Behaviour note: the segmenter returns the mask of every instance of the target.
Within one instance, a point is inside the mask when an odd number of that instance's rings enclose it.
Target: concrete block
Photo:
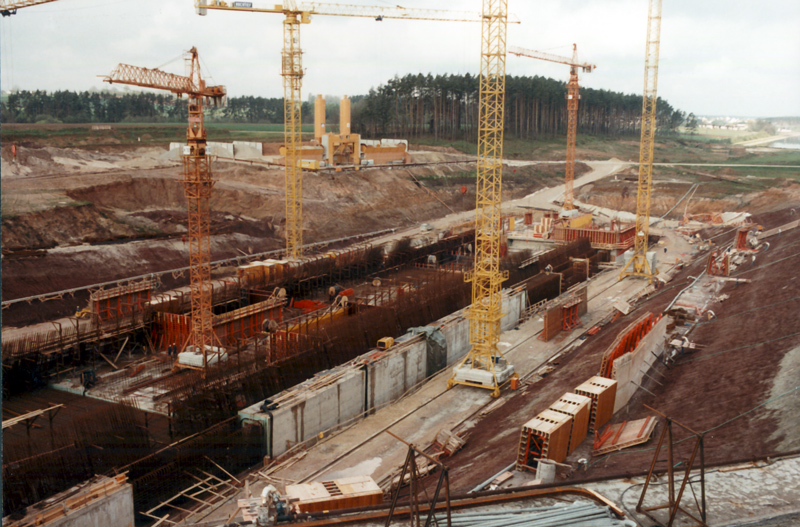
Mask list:
[[[208,142],[207,145],[207,154],[223,157],[232,158],[234,157],[234,146],[232,143]]]
[[[255,142],[233,141],[233,151],[237,159],[256,159],[263,156],[263,144],[260,142]]]

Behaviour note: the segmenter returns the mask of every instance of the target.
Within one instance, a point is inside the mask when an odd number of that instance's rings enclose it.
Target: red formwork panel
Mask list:
[[[592,399],[588,431],[591,433],[598,429],[608,422],[613,415],[616,395],[617,381],[598,376],[594,376],[575,389],[575,393],[588,397]]]

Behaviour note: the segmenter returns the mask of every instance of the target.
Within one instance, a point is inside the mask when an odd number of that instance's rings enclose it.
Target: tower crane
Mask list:
[[[584,73],[590,73],[597,66],[589,63],[579,63],[577,55],[577,45],[573,43],[573,53],[571,58],[517,47],[509,47],[509,53],[516,55],[569,65],[570,69],[570,77],[568,85],[567,101],[568,118],[567,145],[565,175],[565,196],[563,206],[564,211],[574,209],[573,200],[573,191],[577,122],[577,114],[579,97],[578,70],[582,69]]]
[[[474,268],[465,278],[472,283],[472,303],[469,309],[471,350],[455,369],[447,384],[448,389],[458,384],[491,389],[493,398],[500,395],[500,386],[508,380],[517,376],[512,365],[508,364],[497,347],[502,316],[502,282],[508,278],[508,271],[500,272],[500,247],[502,234],[501,197],[505,79],[507,12],[507,0],[483,0],[479,118],[476,199],[476,234]]]
[[[184,168],[183,184],[188,206],[188,236],[190,263],[191,297],[191,331],[189,341],[195,351],[201,350],[203,357],[203,373],[209,365],[209,355],[218,352],[213,346],[212,305],[210,282],[210,228],[209,203],[211,191],[214,184],[211,174],[212,157],[207,154],[206,133],[203,108],[205,100],[216,104],[223,103],[226,96],[225,86],[207,86],[201,75],[197,49],[193,47],[185,56],[188,76],[180,76],[159,70],[119,64],[112,73],[104,78],[105,82],[132,85],[169,91],[179,96],[188,95],[188,114],[187,143],[182,156]]]
[[[16,14],[17,9],[52,2],[57,0],[0,0],[0,14],[4,17]]]
[[[627,276],[635,276],[646,277],[651,283],[657,271],[647,260],[652,182],[652,171],[656,122],[657,84],[662,0],[649,0],[642,115],[636,211],[636,225],[633,255],[620,273],[620,280]]]
[[[281,74],[284,80],[284,128],[285,150],[286,230],[287,258],[300,258],[302,253],[302,172],[300,161],[301,132],[300,128],[301,118],[302,52],[300,46],[300,24],[309,24],[313,15],[360,17],[372,18],[378,21],[389,19],[476,22],[481,21],[481,15],[477,13],[427,9],[407,9],[399,6],[393,7],[334,4],[311,2],[299,4],[294,0],[284,0],[283,4],[261,7],[249,1],[194,0],[198,14],[205,16],[207,9],[279,14],[284,14],[282,62]]]

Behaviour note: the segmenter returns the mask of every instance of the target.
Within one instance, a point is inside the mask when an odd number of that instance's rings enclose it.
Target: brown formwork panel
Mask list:
[[[578,307],[578,316],[582,316],[588,313],[588,287],[582,287],[577,293],[577,295],[580,300]]]
[[[588,397],[574,393],[566,393],[550,406],[550,410],[571,416],[572,420],[568,450],[568,455],[572,453],[584,440],[588,432],[592,399]]]
[[[539,414],[536,418],[523,425],[523,436],[527,437],[527,431],[545,439],[543,447],[542,457],[553,460],[557,462],[562,462],[566,457],[569,443],[572,418],[565,414],[549,410],[545,410]]]
[[[575,393],[588,397],[592,399],[592,406],[590,414],[589,427],[589,433],[597,430],[609,421],[613,416],[616,393],[617,381],[598,376],[591,378],[575,389]]]
[[[544,322],[541,338],[545,341],[548,341],[555,337],[562,329],[562,308],[561,303],[553,307],[552,307],[546,311],[543,318]]]

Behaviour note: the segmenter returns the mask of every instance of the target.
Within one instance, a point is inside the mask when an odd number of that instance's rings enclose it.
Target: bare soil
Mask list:
[[[650,393],[640,389],[626,407],[616,414],[611,423],[642,418],[653,414],[643,406],[649,405],[698,432],[705,432],[705,459],[708,464],[731,463],[785,453],[797,448],[800,429],[796,416],[796,352],[790,360],[783,358],[800,344],[800,281],[797,277],[797,266],[800,261],[800,228],[770,239],[770,249],[759,254],[753,267],[743,266],[733,274],[753,280],[750,284],[727,284],[722,292],[731,295],[728,300],[714,306],[717,319],[697,326],[690,339],[706,347],[668,367],[656,362],[655,381],[648,379],[643,385]],[[556,370],[545,378],[514,395],[503,405],[487,415],[473,428],[467,445],[447,462],[450,472],[452,492],[466,492],[515,460],[520,427],[565,392],[570,391],[598,371],[602,353],[628,323],[646,312],[661,312],[693,275],[697,276],[705,264],[705,258],[700,258],[677,275],[670,284],[644,301],[625,317],[607,326],[560,362]],[[645,474],[653,457],[654,438],[647,444],[591,461],[589,471],[561,474],[571,482]],[[779,212],[757,215],[754,219],[766,229],[782,225],[797,217],[785,209]],[[579,457],[591,458],[590,438],[566,460],[574,464]],[[691,441],[685,440],[676,450],[676,459],[685,461]],[[735,232],[731,232],[718,243],[732,241]],[[653,436],[661,434],[662,419]],[[675,439],[688,437],[684,432]]]
[[[187,266],[188,256],[185,238],[187,216],[181,165],[165,157],[166,150],[152,147],[96,150],[86,148],[20,147],[16,162],[3,148],[2,208],[3,218],[2,241],[4,263],[3,300],[10,300]],[[412,226],[454,211],[474,208],[474,163],[453,163],[420,167],[377,168],[336,172],[304,172],[304,243],[310,243],[386,229]],[[216,182],[211,202],[212,261],[282,248],[285,214],[283,169],[218,161],[211,165]],[[543,165],[508,169],[503,194],[509,199],[525,196],[562,178],[564,165]],[[79,299],[33,307],[19,303],[4,312],[5,325],[27,324],[73,313]]]
[[[736,171],[722,167],[699,167],[703,170],[695,170],[691,167],[654,167],[654,173],[651,204],[651,215],[660,216],[671,210],[667,217],[671,219],[681,219],[685,213],[691,214],[747,211],[751,213],[770,212],[784,208],[787,203],[800,203],[800,184],[795,180],[799,170],[790,168],[774,168],[770,178],[749,178],[736,175]],[[576,191],[576,199],[588,204],[635,213],[638,182],[638,168],[630,167],[613,177],[582,187]],[[700,184],[687,198],[680,201],[694,184]]]

